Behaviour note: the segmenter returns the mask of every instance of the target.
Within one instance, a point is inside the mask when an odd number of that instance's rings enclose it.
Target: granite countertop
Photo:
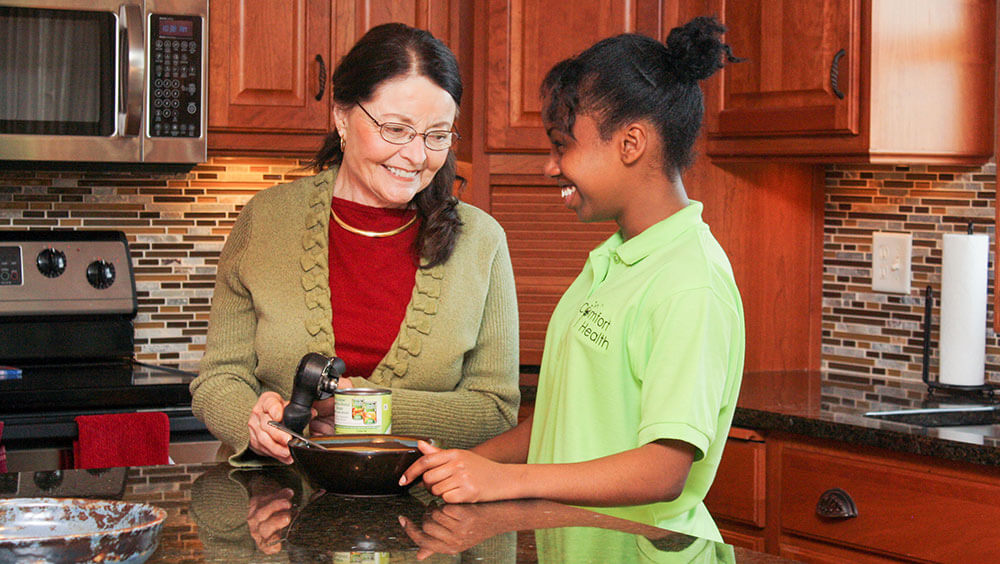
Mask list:
[[[866,417],[865,412],[977,405],[995,407],[1000,398],[984,396],[954,396],[937,390],[932,392],[921,382],[904,387],[888,401],[882,396],[873,401],[851,383],[824,380],[819,372],[786,372],[749,373],[745,376],[732,426],[758,430],[787,432],[814,438],[831,439],[903,452],[983,465],[1000,466],[1000,415],[994,412],[992,422],[974,425],[929,427]]]
[[[149,562],[390,562],[445,562],[556,563],[619,562],[782,564],[790,560],[672,532],[557,503],[537,500],[439,506],[426,493],[386,498],[346,498],[315,491],[290,466],[256,470],[235,470],[224,463],[0,474],[0,498],[33,497],[86,497],[148,503],[164,508],[168,515],[159,538],[159,546]]]

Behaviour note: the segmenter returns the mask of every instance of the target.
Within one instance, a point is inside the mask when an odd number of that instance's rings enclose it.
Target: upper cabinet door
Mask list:
[[[744,62],[727,66],[724,71],[722,106],[718,119],[718,133],[738,135],[767,133],[773,135],[802,134],[857,134],[859,127],[860,0],[741,0],[725,3],[724,17],[729,29],[724,37],[736,56],[746,58]]]
[[[459,4],[457,0],[411,0],[402,2],[398,0],[334,0],[336,8],[335,12],[334,67],[365,32],[373,27],[384,23],[399,22],[429,31],[458,54],[459,25],[458,12]]]
[[[725,66],[720,100],[709,108],[707,153],[716,159],[747,160],[773,157],[810,162],[907,163],[980,165],[992,157],[996,20],[996,0],[742,0],[725,2],[723,13],[728,30],[725,37],[736,55],[749,60]]]
[[[489,0],[488,25],[486,107],[486,151],[546,151],[549,145],[542,125],[539,92],[545,73],[557,62],[583,50],[600,39],[636,29],[636,0],[581,0],[570,2],[553,2],[549,0]],[[552,33],[553,26],[558,28],[559,33]]]
[[[326,131],[329,123],[328,100],[328,74],[330,66],[330,0],[221,0],[212,3],[210,41],[210,104],[209,125],[214,128],[259,129],[294,131]]]

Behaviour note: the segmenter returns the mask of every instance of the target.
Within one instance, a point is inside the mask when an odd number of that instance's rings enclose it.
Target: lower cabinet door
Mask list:
[[[779,550],[779,555],[784,558],[810,564],[888,564],[908,561],[898,558],[885,557],[832,545],[827,545],[800,539],[781,539]]]
[[[789,442],[782,448],[780,511],[782,537],[795,536],[867,552],[906,559],[946,562],[997,562],[1000,549],[1000,483],[976,472],[922,463],[918,460],[885,458]],[[856,515],[849,517],[851,504],[856,508]]]
[[[726,543],[758,552],[765,552],[765,541],[762,530],[752,528],[724,522],[717,522],[720,533]]]

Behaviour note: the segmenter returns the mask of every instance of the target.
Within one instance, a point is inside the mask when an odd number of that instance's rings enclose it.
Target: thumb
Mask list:
[[[417,445],[419,450],[425,455],[433,454],[441,451],[442,449],[438,448],[423,440],[418,440]]]

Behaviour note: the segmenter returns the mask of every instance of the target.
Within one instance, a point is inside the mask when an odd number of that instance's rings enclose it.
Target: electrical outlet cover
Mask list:
[[[874,232],[872,246],[872,290],[878,292],[909,294],[911,290],[911,271],[912,233]]]

